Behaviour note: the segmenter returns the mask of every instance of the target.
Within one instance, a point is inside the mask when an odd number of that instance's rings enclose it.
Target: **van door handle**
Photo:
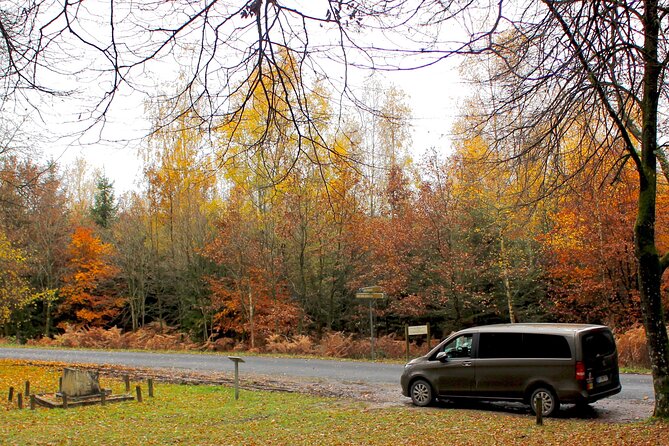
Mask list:
[[[464,367],[470,367],[472,365],[471,361],[464,361],[463,364]]]

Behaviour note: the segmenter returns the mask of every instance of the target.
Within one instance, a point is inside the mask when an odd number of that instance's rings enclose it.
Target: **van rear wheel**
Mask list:
[[[536,414],[537,410],[537,398],[541,399],[542,408],[542,412],[543,416],[551,416],[555,412],[556,412],[559,406],[559,403],[556,396],[553,391],[547,388],[541,387],[534,390],[531,395],[530,400],[530,407],[533,414]]]
[[[410,390],[410,394],[413,404],[420,407],[424,407],[430,405],[434,398],[432,389],[430,384],[426,381],[422,379],[418,379],[411,384]]]

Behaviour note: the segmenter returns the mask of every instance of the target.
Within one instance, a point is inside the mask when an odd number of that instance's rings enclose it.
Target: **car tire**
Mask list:
[[[547,417],[553,415],[557,411],[559,407],[559,403],[557,398],[555,394],[551,389],[544,387],[539,387],[534,390],[531,395],[529,401],[531,410],[533,414],[536,414],[536,400],[538,396],[542,402],[542,415]]]
[[[434,401],[433,391],[431,385],[427,381],[422,379],[418,379],[411,384],[410,390],[410,394],[413,404],[420,407],[424,407],[429,405]]]

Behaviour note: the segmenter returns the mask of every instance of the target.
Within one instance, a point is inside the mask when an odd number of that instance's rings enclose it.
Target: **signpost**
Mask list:
[[[244,363],[245,361],[241,357],[229,356],[227,358],[234,362],[235,367],[234,372],[234,380],[235,396],[235,400],[239,400],[239,363]]]
[[[431,347],[430,326],[429,328],[429,323],[425,325],[415,326],[410,326],[406,325],[405,328],[406,350],[406,357],[407,363],[410,360],[409,349],[410,344],[409,339],[410,336],[427,335],[428,351]]]
[[[370,335],[371,357],[372,360],[375,360],[374,341],[374,331],[373,314],[372,305],[373,301],[377,299],[381,299],[385,298],[385,294],[381,286],[371,286],[369,287],[365,287],[360,289],[356,294],[356,299],[364,299],[368,300],[369,304],[370,328]]]

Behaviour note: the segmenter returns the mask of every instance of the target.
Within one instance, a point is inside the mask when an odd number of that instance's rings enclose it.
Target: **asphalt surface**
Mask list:
[[[75,363],[101,364],[136,367],[189,370],[201,372],[226,372],[234,370],[234,364],[226,356],[213,354],[188,354],[83,350],[58,349],[11,348],[0,347],[0,358],[39,360]],[[245,362],[241,367],[245,373],[269,376],[275,378],[307,378],[321,380],[334,380],[344,382],[358,382],[370,384],[399,384],[399,378],[403,369],[403,365],[354,361],[243,356]],[[653,399],[652,378],[646,375],[622,374],[621,379],[623,391],[611,399],[648,401]]]
[[[22,359],[112,365],[123,366],[189,370],[203,372],[224,372],[234,370],[234,365],[227,356],[212,354],[190,354],[81,350],[56,349],[14,348],[0,347],[0,358]],[[275,377],[329,379],[341,381],[362,381],[372,383],[399,383],[403,365],[352,361],[243,356],[245,363],[241,366],[244,372]]]

